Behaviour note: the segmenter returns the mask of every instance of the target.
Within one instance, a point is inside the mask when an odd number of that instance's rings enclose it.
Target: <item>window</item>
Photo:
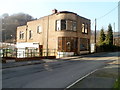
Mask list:
[[[77,27],[75,20],[73,23],[73,31],[76,31],[76,27]]]
[[[88,24],[84,24],[83,22],[82,27],[82,33],[87,34],[88,32]]]
[[[66,20],[61,20],[61,30],[66,30]]]
[[[85,24],[83,22],[82,27],[82,33],[84,33],[85,29]]]
[[[57,26],[56,24],[56,29],[57,31],[61,30],[61,22],[62,21],[58,20],[56,22]]]
[[[80,51],[85,51],[90,49],[90,40],[86,38],[80,38]]]
[[[85,32],[87,35],[88,31],[88,24],[86,24],[85,27]]]
[[[67,29],[65,30],[73,30],[73,24],[72,26],[73,21],[69,20],[66,21],[67,23],[66,27],[67,25]]]
[[[20,30],[19,39],[24,39],[24,33],[25,32],[21,31]]]
[[[58,40],[58,50],[61,51],[62,51],[62,37],[59,37]]]
[[[63,52],[76,52],[77,50],[77,38],[75,37],[58,37],[58,51]]]
[[[32,39],[33,38],[32,33],[33,35],[33,31],[30,30],[29,33],[29,39]]]
[[[57,20],[56,23],[56,31],[64,30],[75,31],[76,31],[76,26],[77,28],[76,23],[76,22],[72,20]]]
[[[41,33],[42,32],[42,28],[43,27],[39,26],[37,28],[37,33]]]

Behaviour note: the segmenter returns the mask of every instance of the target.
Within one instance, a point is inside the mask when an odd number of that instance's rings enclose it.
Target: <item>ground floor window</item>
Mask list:
[[[90,40],[86,38],[80,38],[80,51],[88,51],[90,48]]]
[[[63,52],[77,52],[77,38],[75,37],[59,37],[58,40],[58,51]]]

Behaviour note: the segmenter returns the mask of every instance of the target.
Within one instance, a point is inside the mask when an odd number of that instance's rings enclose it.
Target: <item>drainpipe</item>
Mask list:
[[[49,17],[48,15],[48,19],[47,30],[47,47],[46,45],[47,49],[47,59],[48,57],[48,42],[49,30]]]
[[[26,25],[26,38],[25,42],[27,42],[27,35],[28,25]]]

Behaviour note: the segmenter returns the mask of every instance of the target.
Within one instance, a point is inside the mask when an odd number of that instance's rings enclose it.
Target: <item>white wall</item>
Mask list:
[[[16,43],[17,51],[17,57],[20,58],[26,57],[25,54],[25,49],[26,47],[31,48],[39,48],[39,43]]]
[[[74,54],[74,52],[57,52],[57,54],[56,58],[65,57],[69,56],[73,56]]]

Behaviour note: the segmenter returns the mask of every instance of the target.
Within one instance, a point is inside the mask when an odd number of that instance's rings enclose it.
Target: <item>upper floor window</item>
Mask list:
[[[57,31],[61,30],[61,22],[62,21],[58,20],[56,22],[56,29]]]
[[[37,26],[37,33],[41,33],[42,31],[42,27],[41,26]]]
[[[61,30],[66,30],[66,20],[61,20]]]
[[[24,33],[25,32],[21,31],[20,30],[19,39],[24,39]]]
[[[32,39],[33,37],[33,31],[31,29],[29,32],[29,39]]]
[[[85,24],[83,22],[82,27],[82,33],[86,32],[85,31]]]
[[[82,26],[82,33],[87,34],[88,32],[88,24],[83,23]]]
[[[75,21],[73,21],[73,31],[76,31],[77,27],[77,25]]]
[[[67,26],[66,24],[67,28],[66,30],[73,30],[73,24],[72,26],[73,22],[74,21],[69,20],[65,21],[67,22]]]
[[[85,27],[85,32],[87,35],[88,31],[88,24],[86,24]]]
[[[76,26],[77,28],[76,23],[76,22],[72,20],[57,20],[56,23],[56,29],[57,31],[62,30],[67,30],[76,31]]]

